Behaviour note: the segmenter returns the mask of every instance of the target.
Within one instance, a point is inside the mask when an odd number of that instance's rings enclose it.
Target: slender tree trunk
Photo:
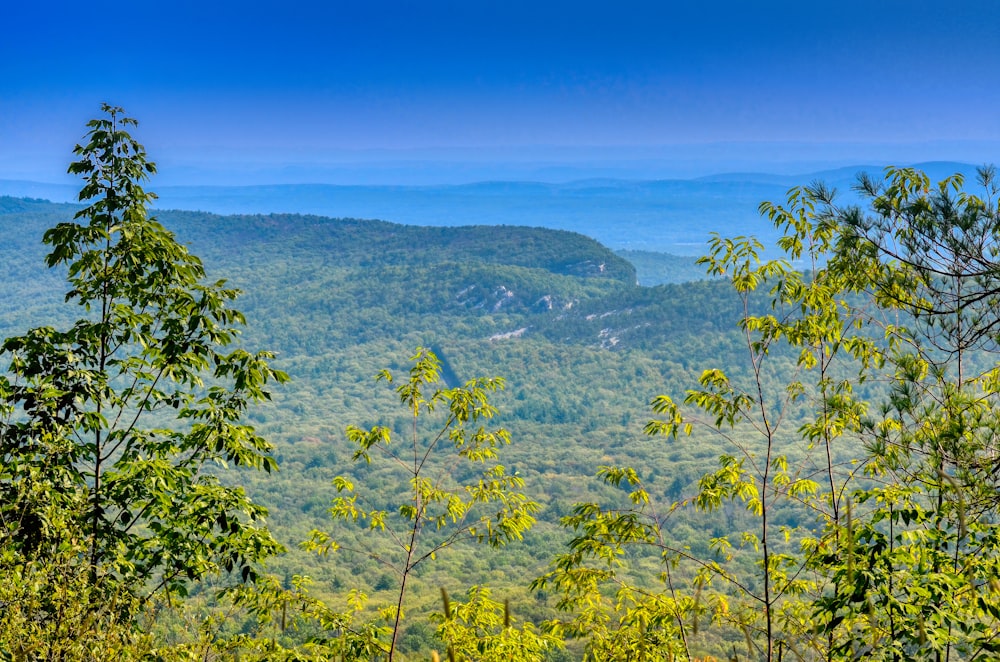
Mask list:
[[[117,125],[116,113],[111,111],[112,129],[112,159],[106,196],[108,200],[106,212],[108,219],[104,228],[107,234],[104,250],[103,263],[101,309],[101,328],[98,364],[99,374],[105,374],[109,350],[109,340],[106,330],[111,308],[108,277],[111,243],[110,232],[116,210],[114,190],[116,169],[115,154],[116,141],[114,136]],[[91,585],[96,585],[100,558],[99,547],[102,503],[103,438],[102,430],[98,429],[95,433],[92,532],[90,579]],[[103,399],[98,398],[96,405],[97,415],[102,414]]]

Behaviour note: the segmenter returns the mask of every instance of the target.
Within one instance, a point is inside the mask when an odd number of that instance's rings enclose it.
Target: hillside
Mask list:
[[[345,473],[387,499],[404,485],[392,467],[352,464],[344,430],[349,424],[407,426],[392,390],[371,379],[382,368],[402,369],[416,346],[432,347],[446,361],[452,382],[480,376],[503,376],[508,388],[494,398],[514,443],[501,454],[505,465],[525,478],[527,494],[541,505],[538,524],[524,543],[496,553],[457,547],[446,562],[417,577],[412,609],[432,608],[439,585],[459,590],[482,581],[514,599],[527,615],[551,614],[552,604],[525,594],[525,577],[539,576],[570,535],[558,523],[581,500],[615,501],[617,491],[593,478],[598,465],[623,464],[638,466],[661,498],[675,498],[693,489],[695,479],[714,465],[718,450],[707,437],[675,443],[647,438],[641,430],[651,415],[648,402],[659,393],[682,394],[706,367],[725,367],[738,376],[744,357],[734,330],[739,310],[725,282],[709,281],[642,287],[633,264],[590,238],[566,231],[507,226],[419,227],[377,221],[292,215],[220,216],[197,212],[162,211],[157,217],[203,259],[211,278],[225,278],[245,292],[236,304],[249,318],[243,344],[277,352],[275,364],[293,380],[276,391],[274,402],[251,411],[248,418],[274,443],[281,471],[273,476],[246,474],[241,480],[253,496],[271,509],[271,527],[291,551],[271,564],[278,574],[307,573],[317,581],[317,593],[342,601],[344,587],[363,586],[377,604],[388,581],[378,564],[346,554],[323,560],[296,548],[312,529],[327,526],[333,476]],[[62,305],[63,277],[43,267],[42,232],[73,214],[74,206],[0,197],[0,227],[6,239],[0,329],[7,336],[39,324],[67,325],[76,311]],[[696,538],[689,522],[676,520],[677,536]],[[690,261],[679,257],[680,269],[691,270]],[[427,641],[414,641],[414,649],[427,648]]]
[[[705,362],[723,359],[732,348],[727,338],[738,311],[719,302],[728,290],[723,283],[699,282],[646,287],[636,285],[636,270],[627,260],[583,235],[563,231],[508,226],[418,227],[385,222],[289,215],[221,216],[196,212],[163,211],[158,217],[203,259],[212,277],[226,278],[245,292],[238,305],[249,315],[246,344],[274,349],[294,379],[290,389],[311,401],[317,392],[361,387],[384,363],[398,361],[418,344],[434,346],[447,353],[463,379],[479,373],[504,375],[518,392],[519,412],[544,409],[544,420],[572,420],[576,414],[608,426],[601,412],[619,411],[618,419],[645,413],[645,403],[669,383],[679,390],[691,383]],[[7,236],[5,285],[9,294],[0,327],[7,335],[31,325],[68,320],[61,306],[62,276],[43,268],[44,247],[38,242],[45,229],[74,212],[73,206],[0,197],[0,225]],[[329,362],[349,359],[358,365],[335,369],[336,383],[316,384],[317,376],[331,373]],[[360,414],[357,408],[331,402],[320,407],[330,415]],[[588,367],[603,374],[604,397],[593,398],[594,382],[587,377]],[[614,426],[618,435],[635,433],[639,427]],[[676,258],[688,274],[695,270],[688,258]],[[302,427],[301,416],[289,416],[297,422],[281,428]],[[537,390],[541,403],[522,395]],[[661,268],[674,258],[657,256]]]
[[[791,560],[816,539],[829,504],[815,475],[848,486],[860,517],[870,516],[863,492],[879,482],[867,465],[882,461],[881,438],[867,439],[869,402],[893,402],[909,385],[878,371],[884,358],[909,367],[910,357],[885,354],[885,329],[876,318],[858,317],[841,338],[838,319],[822,323],[823,339],[808,335],[817,319],[869,305],[863,294],[837,282],[837,301],[821,295],[832,279],[855,275],[856,256],[818,275],[785,273],[790,299],[772,302],[771,286],[752,288],[746,299],[724,278],[672,283],[699,268],[688,258],[610,249],[578,233],[511,226],[418,227],[380,221],[281,214],[233,216],[167,210],[158,219],[204,260],[209,278],[225,279],[245,293],[236,304],[248,316],[240,346],[274,351],[273,365],[291,377],[266,404],[248,410],[245,419],[274,444],[277,474],[228,470],[217,474],[229,488],[239,487],[270,510],[269,528],[288,550],[268,561],[267,572],[285,589],[311,576],[314,595],[343,610],[355,588],[370,596],[369,617],[398,597],[399,564],[385,560],[395,550],[409,560],[413,540],[379,528],[387,519],[406,518],[411,504],[447,503],[448,513],[424,522],[420,539],[446,543],[453,502],[411,497],[411,485],[468,491],[475,523],[492,492],[504,500],[528,499],[538,523],[510,545],[495,551],[463,538],[409,576],[399,651],[416,660],[436,645],[426,615],[439,607],[440,588],[456,595],[474,585],[488,585],[518,618],[536,623],[558,615],[558,605],[576,604],[575,617],[585,624],[591,600],[623,600],[603,607],[626,619],[631,608],[657,610],[665,624],[674,622],[668,599],[680,585],[695,612],[709,571],[722,585],[710,589],[713,611],[726,617],[729,599],[741,600],[748,619],[759,619],[757,589],[762,512],[775,536],[764,553]],[[9,336],[41,323],[66,328],[80,312],[62,305],[65,274],[43,268],[42,233],[75,213],[76,206],[0,197],[0,226],[6,238],[0,329]],[[443,420],[468,420],[436,399],[401,408],[409,392],[405,377],[418,347],[430,347],[441,359],[441,382],[485,389],[476,377],[503,377],[506,388],[488,395],[513,443],[500,446],[497,473],[484,473],[461,458],[494,421],[467,436],[436,428]],[[713,626],[690,632],[689,651],[716,656],[740,644],[738,628]],[[210,584],[198,584],[183,605],[201,624],[218,595]],[[737,244],[721,243],[746,283],[759,278]],[[322,547],[332,514],[340,514],[335,550],[317,556],[302,541]],[[770,480],[783,496],[758,509],[760,486]],[[963,367],[987,371],[991,357],[969,351]],[[546,657],[547,662],[580,659],[580,641],[571,641],[567,651]],[[403,380],[402,391],[372,378],[385,368]],[[695,434],[671,435],[679,411]],[[614,628],[648,638],[646,621]],[[494,490],[491,476],[509,476],[513,482]],[[900,309],[893,318],[907,327],[915,321]],[[437,446],[444,438],[458,447],[450,455]],[[928,351],[927,360],[948,361],[939,351]],[[467,402],[492,413],[477,396]],[[420,482],[408,467],[422,466]],[[803,339],[792,347],[780,336]]]
[[[385,365],[399,365],[418,344],[440,349],[462,380],[479,375],[503,375],[511,386],[498,402],[516,441],[509,454],[527,476],[570,473],[558,483],[582,485],[607,453],[633,455],[629,439],[639,441],[649,399],[670,386],[675,391],[692,382],[704,361],[726,355],[726,336],[737,310],[709,304],[725,292],[721,284],[697,283],[649,288],[636,286],[636,270],[627,260],[588,238],[571,232],[522,227],[416,227],[383,222],[290,215],[224,216],[193,212],[163,211],[157,217],[203,259],[211,276],[225,278],[245,292],[238,305],[248,316],[245,344],[274,350],[293,381],[279,393],[271,409],[255,414],[279,443],[279,455],[292,459],[284,475],[292,479],[297,466],[330,464],[302,440],[319,438],[339,445],[344,425],[377,415],[378,408],[392,406],[386,399],[372,399],[372,376]],[[73,213],[73,206],[0,197],[0,227],[6,236],[4,286],[6,293],[0,328],[7,336],[31,325],[68,323],[74,311],[61,308],[62,276],[43,268],[43,230]],[[552,521],[571,499],[540,493],[554,511],[545,517]],[[329,472],[315,471],[315,490],[321,493]],[[531,489],[557,489],[549,479]],[[560,458],[574,456],[571,466]]]

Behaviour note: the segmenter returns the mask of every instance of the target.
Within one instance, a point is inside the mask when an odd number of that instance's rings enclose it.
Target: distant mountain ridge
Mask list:
[[[292,213],[355,218],[375,218],[403,224],[435,226],[495,225],[536,226],[582,233],[613,249],[653,251],[690,256],[704,253],[710,230],[725,235],[756,235],[767,244],[777,238],[772,227],[758,216],[757,209],[761,201],[783,201],[788,188],[821,180],[838,190],[846,202],[853,200],[851,188],[859,171],[879,174],[881,166],[854,166],[797,175],[779,175],[763,173],[726,173],[693,179],[638,180],[595,178],[556,183],[525,181],[487,181],[468,184],[423,186],[296,184],[237,186],[175,186],[153,187],[160,197],[155,206],[159,209],[183,209],[225,214]],[[0,180],[0,195],[23,196],[69,202],[76,200],[75,186],[22,181]],[[915,164],[936,180],[960,171],[971,181],[977,166],[958,162],[931,162]]]
[[[858,165],[820,171],[798,175],[782,175],[760,172],[736,172],[722,173],[699,177],[690,181],[715,182],[731,182],[735,181],[792,186],[819,180],[836,187],[848,187],[855,182],[859,172],[867,172],[874,175],[882,173],[886,166],[868,165]],[[939,180],[957,173],[962,173],[968,181],[975,177],[978,166],[966,163],[947,161],[932,161],[912,164],[908,166],[924,172],[933,180]]]

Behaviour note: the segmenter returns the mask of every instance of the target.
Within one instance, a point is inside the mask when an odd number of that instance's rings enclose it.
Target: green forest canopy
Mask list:
[[[10,367],[4,388],[2,569],[9,616],[0,632],[0,651],[15,659],[217,656],[239,651],[244,659],[373,659],[386,655],[426,660],[432,649],[468,659],[684,659],[714,655],[741,659],[992,658],[998,651],[996,488],[996,189],[990,168],[973,188],[957,177],[935,184],[914,170],[896,169],[858,181],[864,207],[841,207],[822,185],[793,189],[785,202],[760,206],[780,232],[788,262],[761,260],[754,240],[716,238],[703,265],[713,280],[642,288],[631,263],[580,234],[514,227],[416,228],[375,221],[278,215],[230,217],[164,210],[153,221],[141,183],[154,169],[111,108],[77,151],[87,207],[2,197],[0,220],[7,228],[7,302],[0,315]],[[507,388],[477,395],[513,443],[495,446],[506,482],[495,489],[538,504],[536,525],[500,551],[477,550],[474,539],[450,542],[432,562],[397,576],[382,546],[359,553],[372,512],[406,512],[433,493],[411,489],[393,461],[350,462],[360,440],[377,449],[381,435],[344,437],[349,424],[394,435],[421,428],[424,410],[370,378],[385,367],[404,374],[418,346],[433,348],[442,364],[441,403],[460,401],[468,380],[502,374]],[[347,525],[319,557],[297,544],[328,528],[331,500],[355,490],[370,501],[360,529]],[[474,476],[432,453],[427,464],[444,496]],[[121,426],[113,411],[140,413],[149,427]],[[401,621],[395,602],[403,575],[411,579]],[[68,276],[72,301],[92,302],[88,312],[61,303]],[[246,329],[228,304],[238,287]],[[274,469],[277,473],[224,470],[221,465]],[[176,386],[164,390],[155,374],[172,374]],[[193,375],[206,369],[207,389]]]

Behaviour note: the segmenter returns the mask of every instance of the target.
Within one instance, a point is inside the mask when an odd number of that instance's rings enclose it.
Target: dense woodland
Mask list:
[[[993,171],[935,182],[911,168],[860,177],[849,207],[819,183],[790,190],[786,201],[762,202],[759,212],[779,231],[784,259],[771,260],[752,238],[714,237],[701,263],[656,253],[614,252],[577,233],[513,226],[415,227],[381,221],[289,215],[227,216],[157,209],[146,180],[156,172],[120,109],[91,123],[70,170],[81,177],[81,205],[0,197],[5,244],[0,328],[7,372],[0,382],[0,612],[0,658],[15,660],[191,659],[382,660],[996,659],[1000,654],[997,404],[998,203]]]

